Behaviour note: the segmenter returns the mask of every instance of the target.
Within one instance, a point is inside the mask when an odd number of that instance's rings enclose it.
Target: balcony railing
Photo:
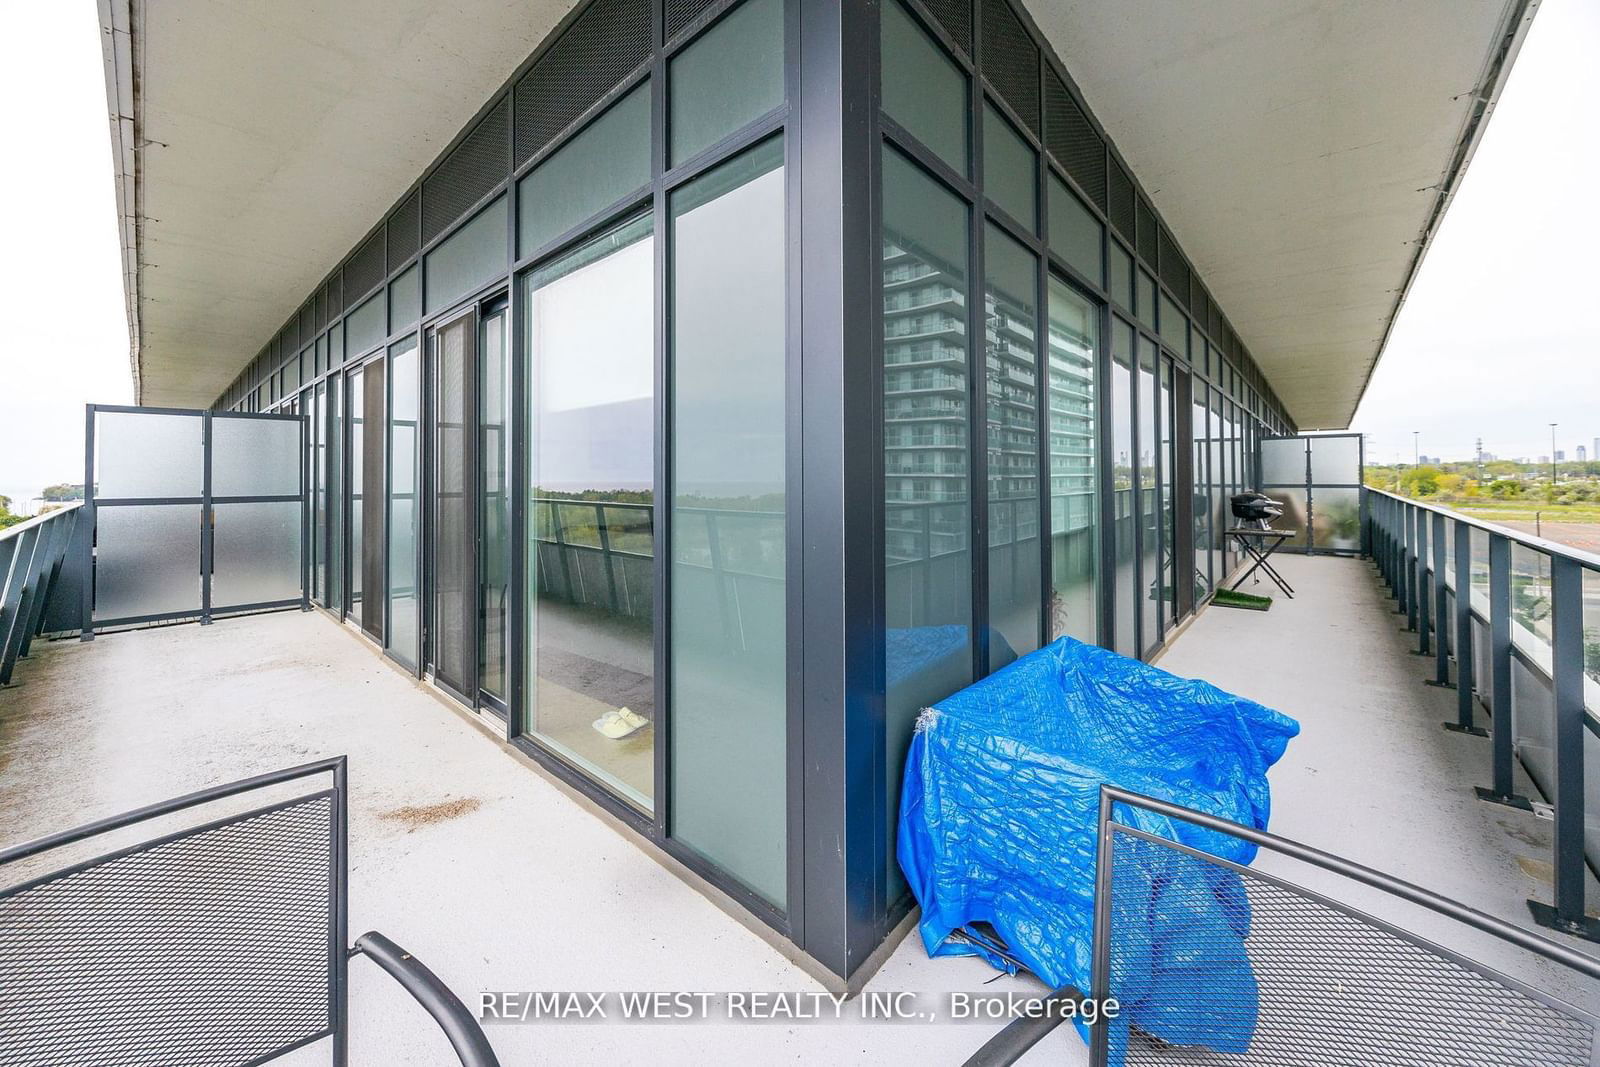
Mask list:
[[[33,638],[40,632],[51,589],[60,579],[64,559],[76,526],[82,502],[75,502],[0,531],[0,686],[10,682],[16,659],[27,655]]]
[[[1434,675],[1429,684],[1457,690],[1457,719],[1446,728],[1490,738],[1487,762],[1491,785],[1477,790],[1483,800],[1527,809],[1534,805],[1514,789],[1514,760],[1519,760],[1542,791],[1554,800],[1554,906],[1530,900],[1528,906],[1540,924],[1600,941],[1600,922],[1585,916],[1585,864],[1600,857],[1600,827],[1589,827],[1588,811],[1600,808],[1600,790],[1592,801],[1584,764],[1600,752],[1600,556],[1370,488],[1368,519],[1373,555],[1410,629],[1417,633],[1418,654],[1433,658]],[[1478,726],[1476,710],[1481,704],[1490,714],[1490,728]]]

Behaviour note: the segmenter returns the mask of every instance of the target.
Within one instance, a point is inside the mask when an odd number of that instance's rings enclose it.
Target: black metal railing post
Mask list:
[[[1378,536],[1376,542],[1378,561],[1378,574],[1389,587],[1390,592],[1394,592],[1394,573],[1389,569],[1394,561],[1389,555],[1394,551],[1394,543],[1389,535],[1389,498],[1379,495],[1378,504],[1373,510],[1373,520],[1378,526]]]
[[[1533,810],[1529,799],[1515,792],[1513,774],[1514,746],[1511,645],[1510,540],[1505,535],[1489,532],[1489,631],[1488,652],[1491,681],[1492,766],[1493,788],[1476,787],[1479,799],[1525,810]]]
[[[1430,655],[1432,648],[1432,638],[1431,599],[1429,587],[1430,554],[1429,549],[1429,526],[1427,512],[1414,506],[1416,533],[1416,548],[1414,572],[1413,598],[1415,602],[1415,617],[1418,640],[1417,655]]]
[[[1405,538],[1406,542],[1402,573],[1403,603],[1407,617],[1407,629],[1415,633],[1418,626],[1417,592],[1418,544],[1418,510],[1408,502],[1402,504]]]
[[[12,637],[16,634],[20,645],[21,618],[27,601],[26,592],[34,565],[34,558],[39,549],[40,527],[34,526],[13,535],[16,542],[8,578],[0,589],[0,685],[9,684],[15,655]]]
[[[1585,836],[1584,749],[1587,728],[1583,692],[1583,567],[1573,558],[1551,554],[1551,671],[1554,729],[1555,824],[1554,859],[1554,906],[1530,899],[1528,904],[1536,922],[1590,940],[1600,941],[1600,921],[1586,917],[1584,906],[1586,866],[1584,851]]]
[[[1429,604],[1433,630],[1431,635],[1435,660],[1435,675],[1427,684],[1443,688],[1450,688],[1449,668],[1448,611],[1446,517],[1441,511],[1429,513],[1430,526],[1429,535],[1432,564],[1430,574],[1430,588],[1427,599]]]
[[[60,562],[70,540],[76,512],[69,512],[49,519],[44,525],[48,531],[29,609],[19,620],[22,630],[17,654],[18,658],[28,657],[32,640],[41,630],[51,589],[59,573]]]
[[[1472,589],[1472,570],[1471,525],[1457,521],[1454,525],[1455,567],[1454,649],[1457,666],[1457,721],[1444,723],[1447,729],[1479,736],[1487,736],[1487,730],[1474,725],[1475,673],[1473,622],[1471,611]]]
[[[1400,543],[1396,504],[1392,499],[1384,498],[1384,525],[1386,546],[1385,575],[1392,596],[1396,602],[1395,610],[1398,614],[1404,610],[1400,595],[1398,582]]]

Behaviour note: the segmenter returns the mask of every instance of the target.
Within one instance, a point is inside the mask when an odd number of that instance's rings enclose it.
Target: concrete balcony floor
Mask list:
[[[338,753],[351,757],[351,933],[379,929],[425,960],[473,1008],[480,990],[761,990],[818,992],[821,987],[780,953],[663,866],[461,712],[376,656],[370,644],[319,612],[278,614],[104,636],[93,642],[40,643],[0,698],[0,843],[9,844],[215,783]],[[1421,684],[1432,662],[1417,657],[1367,563],[1352,560],[1288,558],[1281,568],[1301,593],[1263,613],[1209,609],[1179,637],[1160,665],[1241,693],[1300,718],[1304,730],[1274,772],[1274,830],[1427,886],[1528,926],[1524,897],[1549,894],[1549,824],[1532,814],[1483,805],[1471,793],[1487,776],[1488,741],[1444,732],[1438,723],[1454,715],[1454,693]],[[698,1064],[721,1061],[959,1064],[997,1028],[996,1024],[542,1024],[488,1027],[503,1062]],[[390,1065],[451,1063],[445,1042],[397,987],[360,960],[352,963],[352,1063]],[[899,945],[867,987],[885,991],[1037,991],[1036,981],[1002,977],[971,959],[929,961],[914,934]],[[1502,954],[1504,968],[1594,1010],[1600,997],[1554,970]],[[1062,1027],[1028,1057],[1029,1062],[1088,1062],[1076,1033]],[[325,1063],[318,1046],[283,1062]]]

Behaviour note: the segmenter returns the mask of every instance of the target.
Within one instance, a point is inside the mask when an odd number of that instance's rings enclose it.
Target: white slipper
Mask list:
[[[610,739],[622,739],[637,731],[646,722],[625,709],[608,712],[595,720],[591,725],[595,730]],[[639,725],[634,725],[627,716],[640,720]]]
[[[631,727],[636,730],[648,725],[649,720],[634,712],[629,708],[625,706],[618,710],[618,716]]]

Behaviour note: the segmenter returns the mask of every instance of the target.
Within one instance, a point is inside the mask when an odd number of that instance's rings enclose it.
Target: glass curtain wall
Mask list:
[[[1207,439],[1207,451],[1210,480],[1210,511],[1212,516],[1211,571],[1214,586],[1221,586],[1227,574],[1226,531],[1232,521],[1226,498],[1227,473],[1225,464],[1227,451],[1225,445],[1227,433],[1222,420],[1222,402],[1216,388],[1206,388],[1205,393],[1208,398],[1209,428]]]
[[[348,401],[348,491],[345,509],[348,515],[347,585],[348,594],[345,604],[345,615],[359,621],[363,594],[362,539],[365,526],[363,511],[365,503],[364,480],[364,467],[366,407],[365,370],[359,366],[348,373],[345,391]]]
[[[787,908],[789,877],[788,437],[788,192],[784,134],[753,132],[785,99],[784,0],[746,0],[727,9],[665,60],[665,77],[642,78],[516,180],[516,246],[529,266],[517,281],[527,395],[526,484],[511,489],[527,494],[525,671],[517,731],[638,811],[684,857],[703,859],[779,911]],[[493,556],[495,500],[506,475],[492,463],[496,382],[484,357],[483,551]],[[484,564],[483,693],[505,684],[490,616],[503,581]],[[665,709],[672,709],[671,753],[661,752]],[[665,106],[665,144],[651,119]],[[483,345],[492,351],[494,323],[485,320]]]
[[[985,229],[985,268],[986,434],[989,531],[989,670],[996,670],[1040,646],[1042,561],[1039,528],[1040,501],[1038,404],[1039,354],[1037,322],[1038,262],[1034,255],[991,223]]]
[[[529,577],[527,732],[645,811],[653,808],[656,729],[653,605],[655,498],[655,243],[650,216],[639,216],[585,243],[523,279],[530,414],[529,463],[530,493],[526,571]]]
[[[1141,622],[1141,655],[1158,643],[1160,636],[1162,517],[1160,496],[1163,473],[1156,462],[1159,452],[1157,427],[1156,374],[1157,348],[1149,338],[1141,334],[1137,337],[1139,353],[1137,376],[1138,408],[1138,465],[1136,473],[1140,538],[1140,584],[1137,592]]]
[[[1157,440],[1158,444],[1158,460],[1162,474],[1160,489],[1160,502],[1162,553],[1160,576],[1163,633],[1176,621],[1178,610],[1177,583],[1180,578],[1178,567],[1178,542],[1174,501],[1178,472],[1174,424],[1175,420],[1174,367],[1171,358],[1160,357]]]
[[[361,627],[368,635],[381,642],[384,638],[386,601],[384,523],[386,408],[386,364],[382,358],[366,363],[362,377],[364,387],[361,462],[362,466],[361,483],[365,499],[360,509],[362,529],[360,558],[351,565],[361,569]]]
[[[670,665],[672,802],[670,833],[781,910],[787,904],[787,581],[786,388],[787,304],[784,143],[775,137],[674,191],[670,209],[671,479],[672,536]]]
[[[1113,579],[1114,651],[1135,658],[1140,654],[1137,568],[1138,536],[1135,498],[1137,489],[1134,420],[1134,385],[1135,333],[1131,325],[1119,318],[1113,318],[1109,398],[1112,449]]]
[[[969,210],[961,200],[892,148],[885,147],[882,156],[883,199],[882,278],[883,353],[885,701],[889,833],[891,841],[904,756],[918,711],[972,681],[969,421],[970,350],[967,307]],[[889,873],[893,886],[904,885],[891,851]]]
[[[476,638],[479,619],[476,598],[478,588],[476,507],[479,490],[474,477],[472,423],[475,416],[477,317],[474,307],[430,331],[431,414],[430,419],[432,486],[430,542],[431,557],[428,655],[436,680],[470,703],[475,703],[477,680]]]
[[[1051,640],[1067,635],[1092,644],[1098,639],[1098,564],[1099,488],[1097,483],[1096,394],[1099,361],[1098,308],[1054,276],[1049,280],[1048,410],[1052,589],[1048,614]]]
[[[343,532],[345,528],[343,503],[344,463],[344,425],[343,408],[345,392],[343,379],[337,376],[327,378],[328,418],[325,434],[327,459],[326,468],[326,511],[328,531],[325,543],[327,548],[326,587],[325,607],[343,614],[343,563],[344,557]]]
[[[481,475],[480,642],[480,687],[483,694],[503,707],[508,699],[512,541],[510,487],[511,451],[508,311],[504,304],[483,316],[480,327],[480,407],[478,456]]]
[[[420,482],[421,375],[417,341],[413,337],[390,348],[389,363],[392,390],[389,411],[389,446],[390,450],[388,550],[389,650],[412,668],[419,662],[420,578],[418,571]]]
[[[326,592],[326,560],[327,508],[326,475],[328,451],[325,438],[327,423],[327,384],[319,381],[315,386],[305,433],[308,445],[309,479],[312,491],[310,553],[312,584],[311,596],[319,601],[324,600]]]

